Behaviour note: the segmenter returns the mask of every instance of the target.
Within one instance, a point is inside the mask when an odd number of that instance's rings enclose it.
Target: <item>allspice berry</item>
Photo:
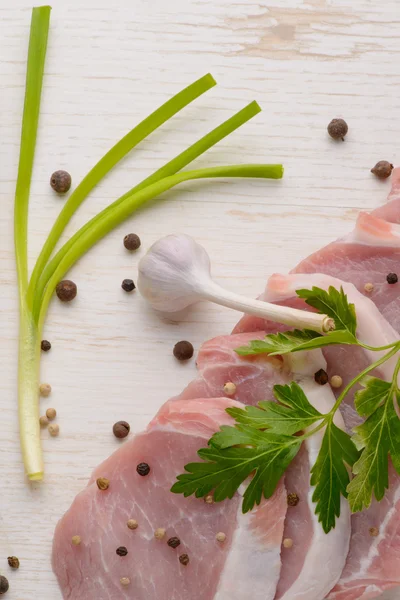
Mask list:
[[[51,343],[47,340],[42,340],[41,343],[41,350],[45,352],[48,352],[51,348]]]
[[[116,554],[121,557],[123,557],[127,556],[128,552],[127,548],[125,546],[121,546],[116,549]]]
[[[70,302],[76,297],[77,293],[77,286],[73,281],[69,280],[63,280],[58,283],[56,289],[56,293],[59,299],[63,302]]]
[[[46,415],[42,415],[44,416],[40,416],[39,421],[40,426],[43,427],[47,427],[49,423],[49,420]]]
[[[372,173],[376,176],[381,179],[385,179],[389,177],[391,174],[394,167],[393,164],[383,160],[376,163],[376,164],[371,170]]]
[[[59,435],[60,429],[59,425],[57,424],[52,424],[52,423],[48,425],[48,430],[50,434],[52,437],[56,437]]]
[[[173,350],[173,353],[176,358],[181,361],[188,360],[193,357],[194,351],[193,345],[187,341],[181,341],[176,343]]]
[[[2,576],[0,576],[0,595],[2,595],[6,593],[9,589],[9,583],[6,577]]]
[[[51,385],[47,383],[41,383],[39,387],[39,391],[40,395],[44,397],[48,397],[50,394],[52,390]]]
[[[187,554],[183,554],[179,556],[179,560],[180,562],[183,566],[187,566],[188,565],[190,560],[188,555]]]
[[[389,273],[386,278],[387,282],[387,283],[392,284],[396,284],[398,281],[398,275],[395,273]]]
[[[379,529],[375,527],[371,527],[369,530],[370,536],[373,537],[378,537],[379,535]]]
[[[340,119],[333,119],[329,124],[327,129],[329,134],[332,138],[337,140],[340,139],[343,141],[348,131],[348,125],[344,120],[339,118]]]
[[[50,182],[51,187],[59,194],[63,194],[69,191],[72,182],[71,175],[67,172],[63,170],[57,170],[51,175]]]
[[[141,241],[138,235],[134,234],[135,233],[130,233],[125,236],[123,242],[126,249],[132,251],[137,250],[141,245]]]
[[[117,438],[122,439],[127,437],[130,431],[130,424],[125,421],[119,421],[114,424],[113,429],[114,436]]]
[[[137,473],[141,476],[147,476],[150,472],[150,467],[147,463],[143,462],[141,463],[139,463],[136,468]]]
[[[110,485],[110,480],[104,477],[101,477],[96,480],[96,483],[99,490],[104,491],[108,489]]]
[[[288,506],[293,507],[297,506],[297,505],[299,502],[299,496],[295,493],[289,493],[287,496],[287,502]]]
[[[11,556],[7,558],[8,564],[12,569],[18,569],[20,565],[20,563],[19,559],[15,556]]]
[[[57,414],[56,409],[52,408],[48,408],[46,411],[46,416],[49,421],[50,421],[54,420]]]

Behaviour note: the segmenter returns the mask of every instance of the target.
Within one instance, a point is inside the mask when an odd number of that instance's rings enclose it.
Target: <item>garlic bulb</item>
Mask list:
[[[167,236],[157,241],[140,261],[139,266],[138,288],[141,294],[147,299],[154,309],[165,313],[178,312],[198,301],[206,299],[233,309],[298,328],[315,330],[319,332],[324,332],[334,329],[334,322],[328,316],[277,305],[247,298],[223,289],[212,280],[210,273],[210,259],[205,249],[189,236],[183,234]]]

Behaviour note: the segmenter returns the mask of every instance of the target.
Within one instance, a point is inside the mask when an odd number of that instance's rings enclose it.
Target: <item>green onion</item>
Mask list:
[[[33,8],[27,70],[25,103],[22,127],[20,158],[15,199],[15,242],[20,306],[19,366],[19,382],[18,399],[21,445],[25,469],[30,480],[42,480],[44,470],[40,439],[38,401],[41,335],[48,306],[55,287],[64,274],[87,250],[146,202],[160,195],[165,191],[184,181],[218,177],[248,177],[281,178],[283,173],[282,165],[238,165],[178,172],[197,157],[258,113],[261,109],[255,101],[251,103],[221,125],[210,132],[98,214],[87,223],[51,258],[57,242],[73,215],[91,191],[112,168],[135,146],[157,128],[203,93],[215,85],[215,79],[209,74],[198,80],[173,97],[143,121],[114,146],[93,168],[71,195],[61,211],[42,249],[28,283],[27,255],[28,203],[37,133],[44,66],[49,26],[50,7]]]

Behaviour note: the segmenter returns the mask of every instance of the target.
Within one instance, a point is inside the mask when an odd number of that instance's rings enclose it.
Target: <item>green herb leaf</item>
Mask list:
[[[300,386],[293,381],[290,385],[274,385],[274,395],[281,404],[271,401],[263,401],[259,403],[259,407],[248,406],[243,409],[235,408],[237,407],[228,408],[227,411],[237,422],[250,426],[256,429],[267,429],[272,432],[278,434],[291,435],[307,428],[317,421],[321,419],[322,415],[311,405]]]
[[[335,527],[336,518],[340,516],[340,495],[347,497],[347,487],[350,481],[348,467],[351,467],[358,458],[359,454],[349,435],[334,424],[330,418],[326,427],[317,460],[311,470],[311,485],[315,486],[313,500],[316,504],[315,512],[326,534]]]
[[[311,290],[303,289],[296,291],[297,295],[304,300],[310,306],[314,307],[320,312],[325,314],[334,319],[337,330],[347,330],[355,339],[357,323],[355,308],[354,304],[349,304],[346,295],[341,287],[339,292],[331,285],[327,291],[320,288],[313,286]]]
[[[370,506],[373,494],[379,502],[384,497],[385,491],[389,486],[388,461],[390,456],[396,470],[400,475],[400,421],[396,412],[395,403],[399,403],[400,395],[395,382],[388,387],[386,382],[371,378],[365,391],[358,393],[358,405],[363,412],[370,415],[365,422],[355,428],[355,434],[353,440],[359,450],[362,450],[361,457],[354,465],[353,472],[355,476],[348,486],[348,495],[351,508],[353,512],[358,512]],[[379,401],[376,393],[380,386],[382,394]]]
[[[170,490],[174,493],[182,493],[186,497],[194,494],[197,497],[203,497],[214,489],[214,500],[218,502],[232,497],[244,481],[253,473],[253,477],[244,494],[242,509],[244,513],[252,509],[255,504],[259,504],[263,495],[266,499],[272,496],[280,479],[299,450],[301,442],[292,437],[278,435],[268,432],[262,432],[240,425],[236,427],[224,427],[220,433],[213,436],[211,447],[199,450],[198,455],[206,462],[192,463],[185,466],[187,473],[177,476],[178,480]],[[236,446],[246,444],[246,447],[236,447],[220,448],[214,443],[217,435],[221,441],[222,446],[226,443]]]
[[[360,416],[366,417],[371,416],[373,412],[387,400],[392,386],[391,383],[375,377],[370,377],[366,376],[360,383],[363,385],[365,389],[357,391],[355,395],[355,406]]]

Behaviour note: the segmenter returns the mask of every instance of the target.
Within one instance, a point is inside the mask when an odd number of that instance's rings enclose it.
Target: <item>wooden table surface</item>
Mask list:
[[[42,360],[42,380],[51,383],[54,393],[41,404],[57,408],[61,434],[56,440],[43,433],[46,470],[45,483],[28,485],[24,477],[19,448],[16,399],[17,339],[17,293],[13,247],[13,196],[16,178],[31,4],[26,0],[0,0],[0,406],[1,412],[0,571],[11,579],[8,600],[57,600],[62,598],[49,564],[54,525],[86,482],[93,468],[119,446],[111,432],[112,423],[122,418],[130,422],[134,432],[141,431],[163,402],[183,388],[195,374],[195,364],[176,364],[171,349],[180,338],[192,341],[196,348],[209,337],[229,332],[238,317],[234,312],[207,304],[198,305],[182,322],[167,322],[150,312],[138,293],[126,294],[120,288],[122,278],[136,278],[138,260],[155,239],[176,231],[192,235],[206,247],[212,257],[214,277],[227,288],[255,297],[263,289],[267,276],[276,271],[286,272],[305,256],[351,229],[358,211],[383,204],[390,184],[376,181],[369,171],[378,159],[387,159],[399,165],[400,108],[399,83],[400,22],[397,1],[347,0],[196,0],[112,0],[54,0],[31,201],[29,254],[31,267],[64,201],[54,195],[48,183],[51,172],[64,167],[71,173],[75,185],[112,145],[147,114],[198,77],[210,71],[220,84],[179,114],[133,151],[92,194],[74,217],[63,240],[100,209],[254,98],[262,105],[263,112],[194,163],[198,166],[248,162],[284,162],[286,178],[278,182],[241,180],[184,184],[123,224],[83,258],[70,274],[80,292],[71,306],[53,301],[44,332],[54,347]],[[335,143],[326,135],[327,122],[340,115],[348,121],[350,130],[345,143]],[[136,231],[142,239],[142,250],[131,255],[122,246],[123,235]],[[5,559],[10,553],[21,557],[21,570],[11,574]]]

